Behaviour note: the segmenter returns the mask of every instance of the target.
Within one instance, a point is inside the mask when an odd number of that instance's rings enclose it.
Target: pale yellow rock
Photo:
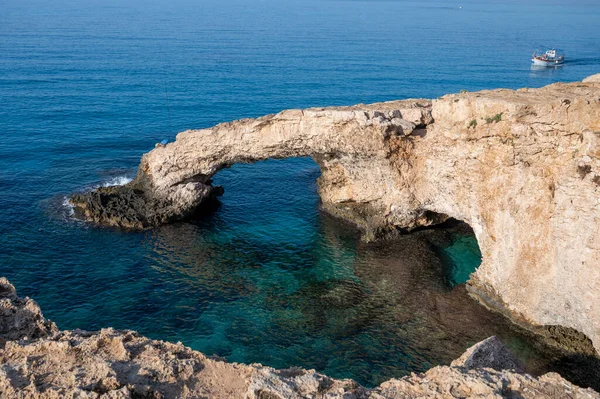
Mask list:
[[[600,74],[596,74],[583,79],[584,84],[585,83],[600,83]]]

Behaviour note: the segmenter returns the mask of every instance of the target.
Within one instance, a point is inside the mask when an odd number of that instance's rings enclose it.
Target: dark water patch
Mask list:
[[[555,360],[546,367],[547,370],[557,372],[564,378],[581,387],[590,388],[600,392],[600,359],[595,356],[580,354],[571,354],[563,355],[559,354],[555,356]]]

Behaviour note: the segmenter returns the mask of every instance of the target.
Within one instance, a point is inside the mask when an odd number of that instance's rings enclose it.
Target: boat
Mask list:
[[[564,54],[560,54],[556,49],[549,49],[542,53],[534,52],[532,56],[532,61],[533,65],[542,66],[553,66],[560,65],[564,63],[565,58]]]

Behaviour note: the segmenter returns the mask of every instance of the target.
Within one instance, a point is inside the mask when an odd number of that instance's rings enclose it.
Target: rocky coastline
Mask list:
[[[185,131],[177,135],[177,140],[143,155],[136,178],[129,184],[75,195],[70,199],[82,216],[98,224],[139,229],[185,219],[223,193],[223,188],[212,186],[211,177],[221,169],[240,162],[253,162],[266,159],[311,156],[320,165],[319,193],[324,211],[358,226],[367,242],[436,224],[452,218],[468,223],[475,233],[484,260],[467,284],[471,295],[485,305],[510,317],[513,321],[549,336],[559,344],[589,352],[600,349],[600,313],[595,305],[600,301],[600,234],[600,92],[600,74],[577,83],[558,83],[538,89],[498,90],[452,94],[434,100],[416,99],[357,106],[284,111],[279,114],[221,124],[209,129]]]
[[[583,389],[571,384],[556,373],[549,373],[536,378],[522,373],[522,365],[497,338],[491,337],[473,346],[449,366],[434,367],[427,372],[387,381],[374,388],[365,388],[353,381],[333,379],[314,371],[293,367],[282,371],[258,364],[246,365],[227,362],[215,357],[208,357],[179,343],[175,344],[149,339],[133,331],[122,331],[109,328],[94,332],[78,330],[61,332],[53,322],[46,319],[34,300],[17,296],[15,288],[4,277],[0,279],[0,397],[29,399],[54,398],[244,398],[253,399],[322,398],[358,399],[411,398],[600,398],[600,394],[589,388]]]

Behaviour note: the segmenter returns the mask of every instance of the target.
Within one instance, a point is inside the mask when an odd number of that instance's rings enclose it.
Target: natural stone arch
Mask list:
[[[349,107],[290,110],[256,119],[246,119],[218,125],[210,129],[190,130],[178,134],[176,141],[156,148],[143,156],[136,179],[125,187],[103,188],[91,193],[72,197],[73,201],[87,217],[95,222],[129,228],[144,228],[186,217],[203,202],[221,193],[220,189],[211,187],[211,178],[216,172],[235,163],[306,156],[311,156],[318,164],[322,173],[319,183],[319,194],[325,209],[355,223],[364,230],[367,238],[374,238],[374,232],[400,226],[408,229],[430,223],[423,213],[404,206],[409,212],[403,216],[401,208],[389,209],[392,203],[408,203],[410,194],[398,188],[403,177],[397,156],[399,149],[409,157],[411,135],[424,134],[426,126],[432,122],[430,100],[411,100]]]
[[[585,83],[557,84],[540,89],[500,90],[446,96],[434,101],[412,100],[358,106],[285,111],[276,115],[221,124],[214,128],[180,133],[176,141],[144,155],[135,181],[122,188],[101,189],[93,193],[73,197],[73,201],[91,221],[139,228],[182,218],[217,191],[210,186],[210,177],[220,169],[236,162],[249,162],[270,158],[312,156],[320,166],[319,192],[325,210],[358,224],[368,240],[397,229],[411,229],[436,222],[448,216],[468,223],[474,230],[484,261],[470,281],[471,292],[490,306],[503,311],[516,320],[535,325],[560,325],[583,332],[600,348],[600,311],[595,305],[600,302],[600,167],[598,135],[600,128],[600,83],[590,80]]]

